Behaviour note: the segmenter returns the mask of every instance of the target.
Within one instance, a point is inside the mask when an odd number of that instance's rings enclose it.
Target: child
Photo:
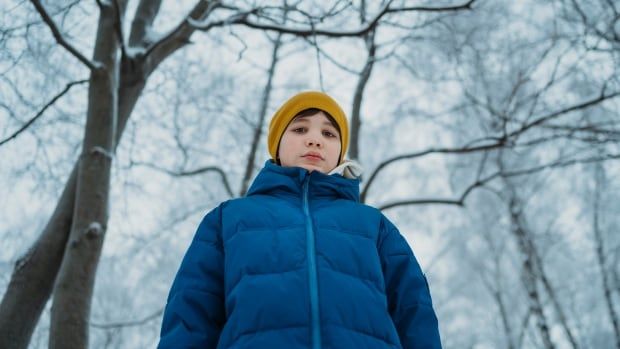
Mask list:
[[[438,327],[427,282],[408,244],[393,224],[376,209],[359,203],[359,168],[354,162],[344,160],[349,136],[345,114],[336,102],[325,93],[310,91],[295,95],[281,106],[270,121],[268,147],[271,158],[257,176],[245,197],[223,202],[204,217],[186,254],[170,291],[163,319],[159,348],[275,349],[320,348],[326,349],[441,348]]]

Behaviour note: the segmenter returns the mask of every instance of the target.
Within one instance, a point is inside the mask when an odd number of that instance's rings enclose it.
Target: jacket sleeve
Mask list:
[[[387,218],[383,217],[379,236],[378,247],[385,281],[388,304],[388,309],[399,335],[401,343],[404,349],[430,349],[441,348],[437,317],[433,309],[430,292],[427,281],[410,247],[398,230]]]
[[[215,349],[219,339],[220,333],[225,321],[224,298],[224,259],[221,235],[221,204],[205,216],[199,226],[191,244],[184,257],[170,290],[164,312],[159,345],[158,349],[177,348],[198,348]]]

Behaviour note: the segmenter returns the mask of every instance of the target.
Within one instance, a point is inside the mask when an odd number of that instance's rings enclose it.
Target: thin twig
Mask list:
[[[132,165],[137,165],[147,167],[167,174],[171,176],[178,177],[188,177],[197,175],[202,174],[208,172],[217,172],[220,176],[226,190],[230,197],[235,197],[231,188],[225,172],[220,168],[216,166],[208,166],[199,168],[192,170],[182,171],[172,170],[161,167],[154,164],[143,162],[132,162]]]
[[[21,133],[23,132],[30,126],[39,118],[43,115],[43,113],[59,99],[67,93],[72,87],[76,85],[85,83],[90,80],[81,80],[68,83],[62,91],[51,99],[43,108],[36,113],[36,115],[29,120],[20,128],[11,135],[5,139],[0,142],[0,146],[17,137]]]
[[[90,322],[89,325],[94,328],[103,329],[121,328],[124,327],[141,326],[148,322],[158,318],[163,312],[165,308],[161,308],[149,315],[148,315],[141,319],[137,320],[117,321],[118,322],[102,323]]]
[[[93,62],[88,59],[83,55],[75,48],[66,41],[60,32],[53,20],[46,11],[42,4],[37,0],[30,0],[33,4],[38,12],[41,16],[44,21],[49,27],[54,37],[58,43],[66,49],[74,56],[80,61],[84,64],[92,71],[96,71],[98,68],[97,64]]]

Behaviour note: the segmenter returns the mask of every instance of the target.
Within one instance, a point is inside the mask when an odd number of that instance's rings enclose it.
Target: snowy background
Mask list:
[[[250,152],[255,151],[252,178],[267,159],[266,130],[269,117],[286,98],[300,90],[320,89],[334,96],[352,118],[357,90],[361,91],[357,158],[365,168],[362,184],[366,203],[383,209],[408,240],[429,280],[444,348],[620,348],[620,4],[609,0],[473,1],[468,8],[447,9],[467,2],[453,1],[393,1],[372,30],[356,36],[343,34],[364,27],[385,8],[386,2],[332,1],[289,1],[285,12],[281,1],[230,1],[193,25],[220,24],[191,34],[191,43],[178,49],[152,71],[132,113],[112,161],[107,229],[97,271],[88,327],[91,348],[151,348],[156,345],[167,293],[185,251],[203,215],[222,201],[240,195]],[[0,0],[0,295],[5,295],[17,260],[33,246],[48,223],[82,148],[89,102],[88,82],[78,82],[57,98],[70,83],[89,79],[89,69],[57,41],[31,2]],[[88,58],[92,56],[100,10],[96,1],[41,1],[67,42]],[[139,2],[129,1],[122,22],[126,57],[136,57],[174,31],[199,1],[163,1],[141,45],[128,45]],[[29,348],[47,348],[50,331],[51,297],[31,338]],[[275,31],[234,22],[235,14],[261,7],[248,20],[276,26]],[[300,35],[284,29],[308,29],[310,22],[330,35]],[[263,130],[256,150],[250,148],[257,127]],[[367,83],[362,83],[364,66],[373,66]],[[222,173],[233,192],[227,192]],[[216,166],[221,173],[203,169]]]

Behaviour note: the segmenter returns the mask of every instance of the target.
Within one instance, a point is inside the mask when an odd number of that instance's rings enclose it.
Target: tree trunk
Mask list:
[[[77,179],[75,202],[71,229],[54,289],[51,317],[49,347],[55,349],[88,348],[88,326],[96,273],[107,228],[111,171],[118,114],[119,41],[116,30],[117,20],[122,19],[126,3],[101,5],[93,60],[102,67],[91,71],[86,125],[82,151],[79,161]]]
[[[567,337],[573,349],[579,348],[576,340],[569,326],[568,321],[563,309],[560,304],[559,300],[553,287],[545,271],[542,263],[542,259],[539,254],[537,250],[535,245],[528,239],[531,245],[531,250],[533,254],[537,272],[540,279],[546,291],[552,302],[555,311]]]
[[[77,171],[77,162],[66,183],[63,193],[58,201],[54,212],[40,236],[27,253],[16,262],[9,285],[0,305],[0,348],[27,348],[30,339],[46,303],[50,297],[53,287],[64,253],[71,226],[76,193]],[[119,143],[126,124],[144,87],[146,82],[136,65],[127,62],[122,65],[126,71],[121,78],[121,84],[119,90],[119,105],[118,110],[119,118],[118,129],[116,135],[115,147]]]
[[[524,259],[523,263],[522,280],[527,293],[530,309],[535,317],[537,326],[542,339],[544,348],[549,349],[555,348],[550,336],[549,325],[544,312],[538,289],[535,266],[534,265],[535,261],[530,246],[529,239],[522,225],[521,218],[520,206],[513,192],[509,201],[509,209],[512,226],[511,230],[518,243],[519,249]],[[514,188],[510,188],[511,193],[514,190]]]
[[[601,163],[597,163],[595,166],[595,189],[594,196],[593,219],[593,229],[595,240],[594,238],[598,266],[601,273],[604,297],[607,309],[614,333],[616,347],[620,349],[620,322],[617,314],[614,308],[612,297],[612,287],[608,272],[606,256],[604,249],[603,250],[604,242],[600,226],[600,219],[599,215],[600,207],[600,199],[604,185],[604,170]]]
[[[75,199],[78,167],[79,162],[76,162],[54,211],[40,236],[25,255],[17,261],[7,289],[0,304],[0,348],[26,349],[47,301],[50,297],[61,264],[72,223]],[[119,143],[126,125],[150,74],[156,65],[150,61],[123,59],[121,66],[120,84],[118,90],[118,123],[115,135],[114,150]],[[141,10],[159,6],[160,1],[142,0],[135,17],[139,17]],[[132,34],[132,41],[136,44],[145,39]],[[147,32],[134,23],[133,31]],[[152,22],[142,16],[142,24],[146,25]],[[156,12],[149,14],[154,17]]]
[[[50,296],[53,286],[64,252],[64,247],[66,243],[71,225],[75,194],[75,184],[77,176],[77,164],[72,170],[61,196],[51,217],[37,241],[33,244],[29,251],[16,262],[9,285],[0,305],[0,348],[14,348],[18,349],[27,348],[32,334],[46,303]]]

